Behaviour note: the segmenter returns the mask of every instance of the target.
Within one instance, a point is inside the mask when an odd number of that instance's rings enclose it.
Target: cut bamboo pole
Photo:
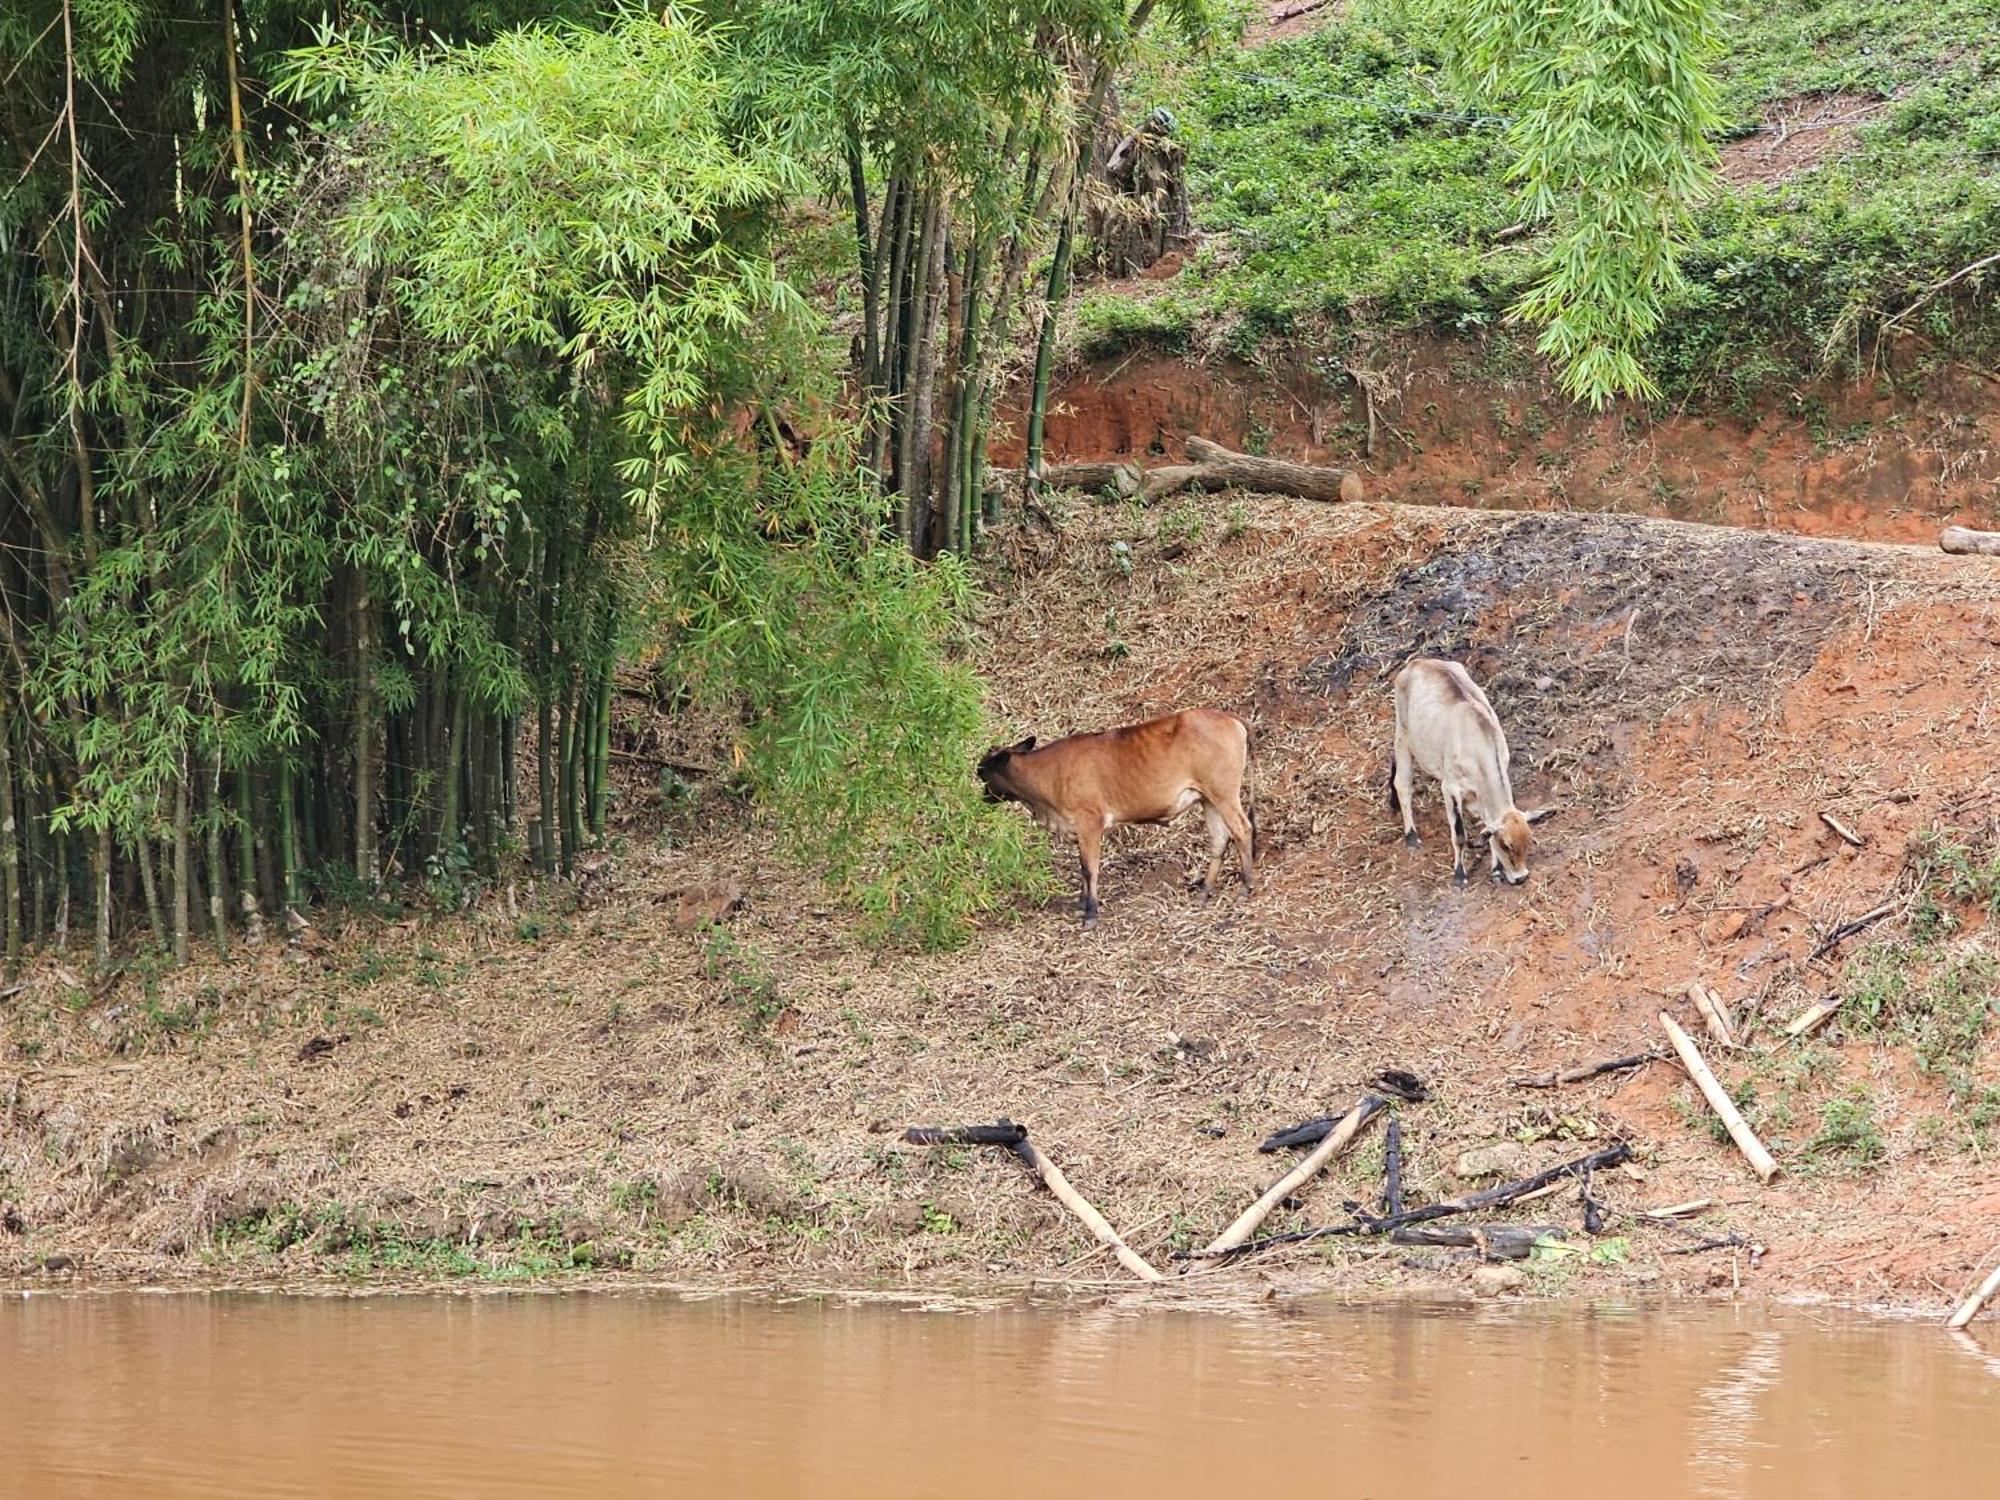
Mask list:
[[[1816,1002],[1795,1016],[1786,1029],[1788,1036],[1796,1038],[1810,1032],[1826,1021],[1841,1005],[1844,997],[1838,994],[1828,996]]]
[[[1844,842],[1855,848],[1864,847],[1866,840],[1829,811],[1821,810],[1818,815],[1821,821]]]
[[[1696,982],[1689,985],[1687,994],[1701,1016],[1709,1033],[1719,1045],[1727,1049],[1736,1049],[1738,1043],[1717,993]]]
[[[1642,1211],[1642,1217],[1657,1220],[1678,1219],[1684,1217],[1690,1217],[1713,1207],[1713,1199],[1704,1197]]]
[[[1012,1148],[1025,1164],[1035,1171],[1054,1196],[1090,1230],[1097,1239],[1112,1249],[1120,1263],[1142,1280],[1157,1283],[1164,1279],[1161,1273],[1129,1246],[1103,1216],[1073,1188],[1058,1167],[1039,1152],[1031,1142],[1024,1139],[1014,1144]]]
[[[1318,1146],[1247,1208],[1205,1251],[1205,1255],[1214,1255],[1238,1248],[1246,1242],[1272,1210],[1296,1189],[1321,1171],[1330,1160],[1352,1142],[1363,1126],[1386,1106],[1383,1100],[1372,1094],[1363,1097]]]
[[[1727,1129],[1731,1137],[1763,1182],[1769,1183],[1778,1173],[1778,1164],[1763,1145],[1700,1055],[1693,1041],[1667,1011],[1660,1011],[1659,1020],[1686,1069]]]
[[[2000,1293],[2000,1265],[1996,1265],[1992,1272],[1977,1290],[1960,1305],[1949,1320],[1947,1327],[1952,1330],[1961,1330],[1968,1326],[1987,1303]]]

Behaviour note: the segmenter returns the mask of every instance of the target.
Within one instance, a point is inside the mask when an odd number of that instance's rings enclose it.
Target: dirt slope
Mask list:
[[[1372,402],[1343,368],[1302,352],[1273,355],[1257,366],[1139,351],[1079,364],[1061,375],[1053,394],[1046,438],[1051,461],[1179,458],[1188,433],[1280,457],[1358,467],[1373,499],[1491,509],[1617,512],[1828,536],[1928,544],[1943,524],[2000,527],[2000,376],[1935,362],[1924,372],[1914,343],[1900,350],[1897,368],[1867,382],[1828,378],[1745,413],[1682,410],[1653,414],[1623,406],[1595,415],[1564,398],[1540,362],[1504,338],[1487,341],[1404,338],[1350,359],[1378,392]],[[1018,461],[1018,440],[999,457]]]
[[[576,1262],[698,1282],[1104,1278],[1117,1269],[1003,1154],[903,1147],[903,1124],[1014,1116],[1148,1255],[1205,1241],[1275,1173],[1253,1146],[1270,1129],[1347,1105],[1376,1068],[1414,1069],[1436,1096],[1403,1110],[1414,1190],[1449,1195],[1463,1148],[1511,1140],[1530,1170],[1627,1133],[1642,1166],[1598,1185],[1615,1210],[1714,1197],[1705,1231],[1739,1230],[1768,1253],[1667,1256],[1679,1235],[1619,1221],[1624,1265],[1537,1267],[1547,1287],[1727,1286],[1935,1304],[1992,1250],[2000,1198],[1989,1130],[1971,1098],[1855,1026],[1803,1046],[1773,1036],[1787,1016],[1841,983],[1840,956],[1805,962],[1823,932],[1909,888],[1905,846],[1934,824],[1987,840],[1994,813],[1992,669],[2000,646],[2000,563],[1657,521],[1215,498],[1159,514],[1071,501],[1060,530],[1002,533],[982,656],[1002,719],[1047,736],[1200,701],[1252,718],[1266,889],[1200,906],[1181,889],[1201,843],[1197,824],[1113,835],[1098,933],[1077,931],[1068,850],[1052,852],[1063,890],[945,959],[871,958],[816,889],[718,803],[672,823],[632,809],[622,850],[563,907],[492,899],[467,922],[350,927],[285,954],[91,992],[48,962],[0,1009],[0,1270],[187,1278],[461,1272],[533,1274]],[[1526,887],[1452,889],[1436,798],[1420,792],[1424,848],[1406,851],[1383,803],[1390,671],[1414,649],[1460,655],[1488,685],[1513,737],[1520,801],[1551,806]],[[1645,1048],[1692,978],[1742,1010],[1753,1045],[1717,1069],[1759,1090],[1755,1113],[1788,1170],[1767,1190],[1711,1131],[1679,1071],[1665,1064],[1553,1093],[1510,1088],[1507,1078]],[[1458,1260],[1335,1243],[1230,1274],[1353,1287],[1466,1275]],[[1272,1228],[1340,1218],[1340,1199],[1373,1194],[1380,1129]],[[706,938],[676,924],[728,880],[744,905]],[[1867,1100],[1873,1142],[1826,1144],[1853,1098]],[[1980,914],[1966,906],[1946,948],[1969,963],[1985,950]],[[1573,1196],[1558,1195],[1520,1214],[1576,1227]],[[1997,1077],[1992,1035],[1973,1052],[1970,1077]],[[1818,817],[1826,810],[1865,840],[1853,849]]]

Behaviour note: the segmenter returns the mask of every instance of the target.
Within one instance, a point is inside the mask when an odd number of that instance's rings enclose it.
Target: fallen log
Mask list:
[[[1538,1241],[1546,1236],[1562,1239],[1566,1232],[1558,1226],[1546,1225],[1527,1226],[1494,1224],[1411,1226],[1392,1231],[1389,1237],[1394,1244],[1436,1247],[1475,1248],[1485,1260],[1522,1260],[1528,1258]]]
[[[1692,1040],[1668,1012],[1660,1011],[1658,1018],[1686,1069],[1760,1179],[1767,1184],[1778,1174],[1778,1165],[1756,1135],[1700,1055]]]
[[[1110,490],[1122,499],[1138,493],[1145,474],[1135,463],[1122,462],[1081,462],[1044,467],[1040,475],[1040,484],[1046,488],[1074,490],[1092,494]]]
[[[1026,1139],[1012,1143],[1012,1150],[1031,1170],[1035,1171],[1049,1191],[1103,1243],[1110,1247],[1121,1264],[1145,1282],[1158,1282],[1164,1279],[1161,1273],[1129,1246],[1096,1208],[1075,1191],[1057,1166],[1045,1157]]]
[[[1186,451],[1193,464],[1212,472],[1222,485],[1336,503],[1358,503],[1366,492],[1359,474],[1352,470],[1302,464],[1232,451],[1197,435],[1186,439]],[[1212,482],[1204,476],[1203,484]]]
[[[1399,1118],[1392,1114],[1385,1130],[1383,1212],[1386,1216],[1395,1216],[1403,1212],[1402,1154],[1402,1130]]]
[[[1026,1140],[1027,1127],[1004,1119],[993,1124],[950,1127],[913,1127],[905,1131],[902,1139],[908,1143],[920,1145],[992,1145],[1012,1147]]]
[[[1942,551],[1952,554],[2000,555],[2000,532],[1983,531],[1957,526],[1944,528],[1939,537],[1939,545]]]
[[[1651,1062],[1664,1060],[1668,1054],[1657,1049],[1585,1065],[1560,1072],[1554,1072],[1510,1078],[1509,1083],[1515,1087],[1542,1089],[1553,1088],[1559,1085],[1578,1083],[1603,1074],[1641,1067]]]
[[[1203,1258],[1223,1255],[1242,1247],[1273,1208],[1320,1171],[1332,1157],[1345,1148],[1372,1118],[1387,1107],[1380,1097],[1370,1093],[1363,1097],[1311,1153],[1269,1188],[1201,1252]]]
[[[1991,1274],[1953,1313],[1947,1324],[1948,1329],[1959,1330],[1968,1326],[1988,1302],[2000,1293],[2000,1265],[1996,1265]]]
[[[1144,469],[1130,461],[1081,462],[1047,466],[1037,476],[1036,489],[1068,489],[1091,493],[1110,491],[1122,498],[1136,497],[1148,505],[1171,497],[1197,484],[1210,491],[1236,488],[1334,503],[1356,503],[1365,497],[1364,481],[1355,470],[1293,462],[1237,452],[1195,435],[1187,439],[1188,460]],[[993,477],[1002,494],[1020,489],[1019,478]]]
[[[1352,1224],[1323,1226],[1267,1237],[1248,1245],[1220,1250],[1213,1248],[1178,1254],[1176,1259],[1204,1259],[1289,1243],[1296,1243],[1334,1236],[1387,1234],[1405,1226],[1509,1205],[1567,1177],[1577,1176],[1586,1169],[1593,1170],[1624,1164],[1632,1155],[1629,1143],[1621,1141],[1583,1157],[1551,1167],[1528,1177],[1483,1190],[1451,1201],[1408,1210],[1398,1215],[1377,1217],[1360,1212],[1357,1205],[1349,1205],[1356,1218]]]

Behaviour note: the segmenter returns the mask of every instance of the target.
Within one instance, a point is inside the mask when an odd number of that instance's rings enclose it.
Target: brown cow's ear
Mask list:
[[[1556,808],[1552,806],[1546,806],[1531,810],[1523,810],[1523,817],[1528,824],[1535,825],[1554,815]]]
[[[1029,735],[1011,747],[1010,752],[1016,754],[1024,754],[1034,749],[1037,742],[1035,735]]]

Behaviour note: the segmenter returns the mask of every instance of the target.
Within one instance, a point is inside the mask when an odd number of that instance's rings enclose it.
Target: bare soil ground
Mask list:
[[[1929,827],[1991,829],[2000,562],[1627,517],[1351,506],[1220,496],[1157,512],[1068,500],[1060,527],[999,533],[980,656],[1002,720],[1047,737],[1199,701],[1251,718],[1265,888],[1202,905],[1183,890],[1202,843],[1197,821],[1111,837],[1100,930],[1078,931],[1068,849],[1050,851],[1063,889],[944,957],[878,957],[855,945],[847,919],[718,793],[669,816],[632,788],[616,853],[574,889],[494,893],[465,919],[347,920],[248,959],[92,986],[61,962],[43,960],[0,1005],[0,1274],[182,1280],[542,1274],[577,1265],[696,1284],[831,1283],[946,1287],[1116,1279],[1119,1268],[1003,1152],[903,1146],[904,1125],[1014,1117],[1143,1252],[1158,1260],[1208,1239],[1281,1170],[1254,1147],[1269,1130],[1347,1107],[1378,1068],[1415,1070],[1434,1097],[1402,1108],[1412,1195],[1452,1196],[1461,1151],[1506,1142],[1529,1171],[1626,1136],[1639,1163],[1598,1181],[1624,1251],[1535,1265],[1530,1283],[1550,1290],[1666,1288],[1936,1305],[1958,1292],[2000,1237],[2000,1170],[1974,1107],[1896,1046],[1835,1021],[1806,1044],[1782,1036],[1784,1019],[1843,984],[1842,957],[1905,929],[1902,910],[1821,960],[1808,955],[1837,924],[1908,890],[1909,844]],[[1417,650],[1460,655],[1486,683],[1512,734],[1521,803],[1550,805],[1526,887],[1453,889],[1437,799],[1419,791],[1424,848],[1406,851],[1384,801],[1391,671]],[[1703,1045],[1730,1086],[1751,1085],[1785,1175],[1761,1188],[1672,1063],[1549,1092],[1508,1079],[1657,1046],[1662,1005],[1700,1031],[1682,993],[1692,979],[1712,985],[1743,1019],[1744,1052]],[[1200,1286],[1409,1287],[1469,1278],[1465,1254],[1331,1241],[1197,1279]],[[1378,1126],[1268,1227],[1324,1223],[1378,1192]],[[1697,1224],[1766,1248],[1676,1256],[1686,1236],[1620,1216],[1700,1196],[1717,1203]],[[1880,1149],[1827,1149],[1829,1107],[1865,1097]],[[1571,1192],[1513,1214],[1579,1231]],[[1983,913],[1966,908],[1952,945],[1984,952]],[[1993,1081],[2000,1054],[1989,1034],[1971,1071]],[[1855,849],[1828,829],[1823,810],[1863,838]]]

